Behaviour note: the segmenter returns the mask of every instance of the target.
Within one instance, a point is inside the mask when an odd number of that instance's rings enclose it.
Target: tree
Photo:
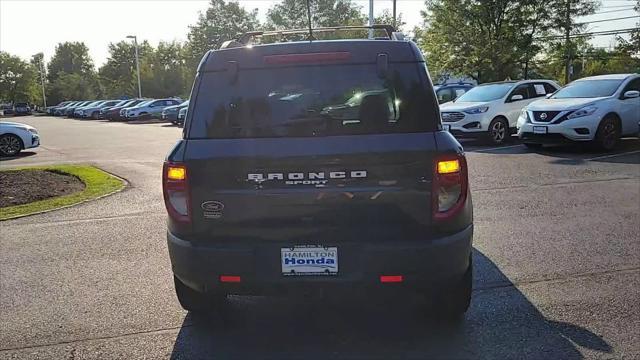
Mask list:
[[[65,42],[57,45],[53,56],[48,65],[48,78],[50,82],[54,82],[61,73],[67,73],[90,74],[94,71],[94,67],[93,62],[89,55],[87,46],[82,42]]]
[[[377,24],[393,25],[394,21],[392,12],[388,9],[384,9],[380,15],[375,17],[374,23]],[[401,12],[396,17],[396,31],[403,31],[403,27],[407,24],[403,21]]]
[[[517,13],[518,1],[508,0],[498,2],[489,0],[435,0],[427,2],[427,10],[422,12],[425,28],[417,30],[418,43],[425,52],[431,68],[436,74],[449,71],[474,78],[479,82],[494,81],[516,76],[519,53],[516,45],[519,40],[520,33],[516,26],[518,22],[514,17]]]
[[[138,96],[137,80],[135,58],[135,45],[127,41],[120,41],[119,43],[109,43],[109,56],[103,66],[99,69],[98,73],[100,81],[104,88],[105,96],[111,98],[118,98],[123,96],[134,97]],[[138,44],[141,64],[148,62],[147,58],[152,56],[154,50],[146,40]]]
[[[574,33],[581,31],[583,24],[578,24],[570,20],[574,17],[593,13],[597,4],[594,0],[446,0],[428,0],[426,11],[422,12],[424,23],[422,27],[415,30],[416,36],[434,72],[451,72],[472,77],[480,82],[503,80],[507,78],[520,78],[528,75],[530,63],[547,44],[565,44],[559,36],[564,25]],[[566,2],[569,1],[570,22],[566,21]]]
[[[240,33],[254,30],[259,26],[259,22],[257,18],[257,9],[250,11],[245,10],[238,2],[219,0],[211,0],[210,5],[204,14],[201,13],[196,24],[190,27],[188,35],[188,45],[185,51],[191,79],[195,73],[197,66],[204,55],[209,50],[219,48],[223,42],[234,38]]]
[[[46,81],[44,70],[44,53],[37,53],[32,56],[30,62],[34,69],[35,69],[37,86],[42,86]],[[38,103],[45,105],[44,97],[41,96],[39,100],[43,101]],[[41,87],[39,92],[41,95]]]
[[[365,23],[365,17],[361,11],[361,7],[357,5],[351,0],[314,0],[310,2],[312,22],[312,27],[325,27],[345,25],[361,25]],[[296,0],[285,0],[274,5],[268,10],[266,28],[271,29],[299,29],[308,28],[308,17],[306,1]]]
[[[59,72],[59,75],[51,85],[51,93],[60,98],[55,101],[56,102],[69,99],[77,99],[84,100],[95,99],[97,96],[97,90],[95,79],[79,73],[73,73]]]
[[[38,87],[36,70],[32,65],[16,56],[13,56],[6,52],[0,52],[0,101],[5,101],[18,102],[22,101],[29,102],[34,102],[38,100]]]
[[[188,93],[193,80],[187,68],[184,53],[185,53],[183,45],[177,42],[160,42],[157,49],[146,57],[141,75],[142,79],[143,92],[148,96],[157,97],[169,97],[179,95],[186,96]]]
[[[92,99],[97,96],[101,96],[103,91],[101,87],[94,69],[94,64],[88,52],[88,48],[83,42],[65,42],[57,45],[53,56],[48,65],[48,77],[50,89],[47,92],[52,103],[57,103],[64,100],[75,99]],[[64,80],[72,81],[74,85],[80,86],[80,88],[72,88],[64,84]],[[71,77],[67,75],[75,75]]]

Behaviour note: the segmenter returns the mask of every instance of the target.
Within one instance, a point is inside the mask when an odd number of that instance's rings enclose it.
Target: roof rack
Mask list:
[[[277,35],[281,36],[295,34],[309,34],[310,29],[304,29],[281,30],[269,31],[255,31],[239,34],[236,39],[226,41],[221,45],[220,49],[242,47],[248,45],[250,40],[255,37]],[[315,28],[311,29],[312,33],[344,31],[364,29],[373,30],[384,30],[387,35],[386,39],[377,37],[374,39],[404,40],[404,36],[401,32],[397,32],[395,28],[391,25],[376,24],[369,26],[340,26]],[[309,41],[316,40],[313,38],[308,38]]]

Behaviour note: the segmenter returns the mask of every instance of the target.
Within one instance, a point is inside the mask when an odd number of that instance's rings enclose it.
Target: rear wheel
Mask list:
[[[595,137],[595,142],[597,146],[601,149],[606,151],[610,151],[614,149],[617,145],[619,141],[621,132],[620,128],[619,123],[616,118],[612,116],[608,116],[603,119],[600,123]]]
[[[0,155],[5,156],[14,156],[18,154],[22,150],[23,146],[22,140],[18,136],[11,134],[5,134],[0,137]]]
[[[198,313],[207,313],[215,311],[219,311],[226,305],[226,296],[220,295],[209,295],[192,289],[186,285],[176,277],[174,275],[174,283],[177,297],[180,304],[185,310]]]
[[[503,118],[497,118],[492,120],[489,126],[489,133],[488,131],[489,140],[494,144],[499,145],[503,144],[508,141],[510,134],[509,126],[507,121]]]

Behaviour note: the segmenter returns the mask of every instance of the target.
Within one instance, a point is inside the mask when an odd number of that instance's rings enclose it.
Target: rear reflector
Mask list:
[[[396,275],[388,276],[383,275],[381,276],[380,277],[380,282],[383,283],[395,283],[402,282],[403,280],[403,276],[401,275]]]
[[[336,62],[349,60],[351,56],[350,52],[331,52],[329,53],[312,53],[296,54],[274,55],[265,56],[263,59],[266,64],[285,64],[308,63]]]
[[[237,283],[241,282],[241,277],[239,276],[225,275],[221,275],[220,277],[220,281],[226,283]]]

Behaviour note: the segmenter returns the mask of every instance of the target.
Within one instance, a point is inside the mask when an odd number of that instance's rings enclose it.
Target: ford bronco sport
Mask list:
[[[442,128],[438,104],[424,59],[414,42],[402,40],[390,26],[373,26],[386,31],[388,39],[284,42],[258,45],[247,40],[268,33],[253,32],[207,53],[200,63],[193,87],[182,138],[169,153],[163,167],[163,189],[168,218],[168,244],[177,296],[184,309],[196,311],[223,305],[228,295],[290,294],[305,289],[335,289],[380,291],[394,294],[405,290],[434,299],[440,312],[463,314],[469,306],[472,280],[472,209],[466,161],[461,145]]]

